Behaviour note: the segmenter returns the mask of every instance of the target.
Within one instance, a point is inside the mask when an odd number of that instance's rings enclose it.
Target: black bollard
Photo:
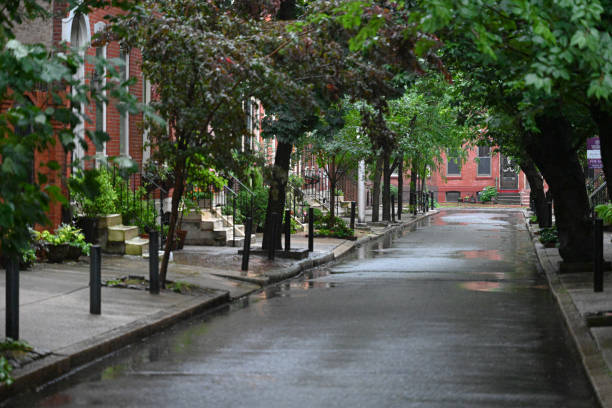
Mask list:
[[[288,252],[290,251],[291,243],[290,244],[291,238],[291,211],[289,210],[285,210],[285,233],[284,231],[285,237],[285,251]]]
[[[594,259],[593,263],[594,273],[594,292],[602,292],[604,284],[603,279],[603,220],[595,218],[594,223],[594,229],[593,233],[594,237]]]
[[[251,239],[252,229],[252,218],[247,216],[245,227],[245,237],[243,246],[242,263],[242,270],[247,272],[248,266],[250,254]]]
[[[417,209],[418,204],[417,200],[418,200],[416,191],[414,194],[413,192],[413,199],[412,197],[413,207],[413,215],[415,215],[416,216],[418,211],[418,207]]]
[[[356,202],[354,201],[351,202],[350,219],[350,229],[354,230],[355,228],[355,224],[356,206]]]
[[[391,196],[391,212],[392,222],[395,223],[395,198],[392,194]]]
[[[101,249],[99,245],[92,245],[90,249],[90,314],[101,314]]]
[[[313,208],[309,208],[308,217],[308,250],[309,252],[313,252],[314,248],[314,210]]]
[[[5,325],[5,336],[14,340],[19,340],[19,263],[18,258],[9,258],[6,271],[6,309],[5,316],[6,320]]]
[[[159,232],[155,230],[151,230],[149,233],[149,290],[150,294],[160,294],[159,271]]]
[[[430,206],[432,210],[435,209],[434,196],[434,192],[432,192],[434,191],[430,192],[430,204],[431,204]]]

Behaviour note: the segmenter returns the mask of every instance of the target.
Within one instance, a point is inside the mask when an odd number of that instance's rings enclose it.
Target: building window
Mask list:
[[[478,171],[477,176],[491,176],[491,163],[490,146],[478,146]]]
[[[120,113],[120,155],[124,156],[129,157],[129,114],[126,110],[122,113]],[[121,44],[119,57],[123,64],[120,71],[121,75],[121,81],[127,81],[129,78],[129,51]]]
[[[461,169],[458,155],[449,152],[447,155],[447,176],[460,176],[461,174]]]
[[[446,202],[458,202],[460,197],[460,192],[458,191],[447,191],[445,194]]]
[[[96,132],[106,132],[106,107],[104,101],[96,101],[95,106],[95,128]],[[95,89],[99,92],[104,92],[103,88],[105,85],[105,74],[104,70],[100,71],[96,69],[93,72],[92,82]],[[103,47],[96,47],[96,57],[101,58],[106,58],[106,49]],[[95,143],[96,154],[105,155],[105,143],[100,144]]]

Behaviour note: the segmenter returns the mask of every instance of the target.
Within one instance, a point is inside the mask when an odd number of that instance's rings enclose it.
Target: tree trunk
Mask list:
[[[268,201],[266,212],[266,217],[264,227],[264,234],[262,248],[267,249],[269,240],[273,233],[271,230],[272,220],[271,213],[277,213],[282,218],[285,204],[286,194],[286,187],[288,179],[291,152],[293,148],[292,144],[279,141],[277,147],[269,190]],[[279,249],[282,248],[281,243],[281,236],[282,232],[279,224],[277,234],[273,237],[275,244],[275,248]]]
[[[591,261],[593,252],[592,224],[590,218],[590,208],[586,190],[584,173],[572,144],[572,128],[564,117],[540,116],[536,120],[540,133],[531,135],[525,142],[526,150],[542,173],[550,188],[554,202],[556,224],[559,236],[559,252],[564,261],[571,262]]]
[[[391,221],[391,207],[390,196],[391,192],[390,185],[391,179],[390,156],[389,152],[383,152],[383,185],[382,208],[383,213],[381,218],[385,221]]]
[[[160,279],[161,287],[165,288],[166,279],[170,252],[172,251],[175,240],[176,224],[177,226],[179,207],[180,201],[184,190],[185,180],[185,168],[186,162],[184,158],[177,161],[174,174],[175,179],[172,197],[171,214],[168,233],[160,270]]]
[[[416,205],[416,197],[417,183],[418,173],[416,161],[413,160],[411,164],[410,190],[410,195],[411,199],[410,204],[410,212],[413,213],[413,205]]]
[[[520,165],[522,170],[525,174],[529,183],[535,202],[535,212],[538,220],[543,220],[546,213],[546,199],[544,190],[542,177],[531,158],[521,158]]]
[[[382,169],[382,158],[377,158],[373,181],[372,204],[372,222],[379,222],[380,200],[380,185]]]
[[[401,157],[397,160],[399,160],[398,169],[398,192],[397,207],[397,211],[398,219],[402,220],[401,219],[402,210],[403,202],[403,157]]]
[[[612,180],[612,108],[606,109],[606,107],[600,104],[598,104],[590,107],[591,114],[598,127],[600,142],[601,157],[606,180]],[[608,200],[612,202],[612,188],[608,184]]]

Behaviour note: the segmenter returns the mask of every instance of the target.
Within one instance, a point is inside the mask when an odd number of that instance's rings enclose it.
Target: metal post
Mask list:
[[[149,233],[149,290],[150,294],[159,294],[160,290],[159,275],[159,232],[155,230],[151,230]]]
[[[355,229],[355,217],[356,207],[356,203],[355,201],[351,201],[350,220],[350,229]]]
[[[242,271],[248,271],[248,266],[250,254],[251,239],[252,229],[252,217],[246,217],[245,233],[245,237],[243,245],[242,264]]]
[[[232,247],[236,247],[236,240],[235,242],[236,236],[236,196],[235,194],[231,197],[233,197],[233,206],[232,225]]]
[[[311,206],[311,208],[309,208],[308,223],[308,250],[309,252],[313,252],[314,246],[314,210]]]
[[[291,238],[291,210],[285,210],[285,251],[288,252],[290,251],[291,243],[290,244]]]
[[[552,211],[553,202],[552,201],[548,201],[547,204],[547,227],[552,227],[553,223],[552,222],[553,209]]]
[[[413,215],[417,216],[417,196],[416,192],[411,192],[411,200],[413,212]]]
[[[5,336],[17,341],[19,338],[19,263],[18,258],[11,257],[8,261],[6,272],[6,311],[5,316],[6,320],[5,327]]]
[[[430,192],[430,197],[431,207],[432,211],[435,207],[434,200],[434,192],[432,192],[434,191]]]
[[[395,198],[392,194],[391,196],[391,212],[392,222],[395,223]]]
[[[593,263],[594,271],[594,292],[602,292],[604,284],[603,279],[603,219],[594,219],[594,259]]]
[[[90,314],[101,314],[101,247],[98,245],[93,245],[90,249]]]

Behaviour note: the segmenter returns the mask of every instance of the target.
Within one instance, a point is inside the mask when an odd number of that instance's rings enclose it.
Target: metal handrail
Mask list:
[[[608,190],[607,181],[604,180],[602,184],[593,191],[589,196],[589,202],[593,210],[597,205],[602,204],[608,202]]]

